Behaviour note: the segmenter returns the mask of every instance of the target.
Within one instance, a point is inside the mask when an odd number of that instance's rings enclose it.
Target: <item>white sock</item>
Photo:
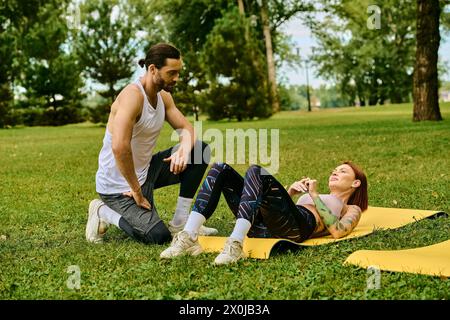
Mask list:
[[[185,224],[187,220],[189,215],[190,209],[193,199],[181,197],[179,195],[178,199],[177,204],[174,215],[171,222],[173,226],[181,226]]]
[[[99,214],[100,218],[108,223],[116,226],[119,227],[119,221],[121,217],[121,215],[106,205],[102,205],[99,209]]]
[[[184,231],[187,231],[191,236],[191,238],[195,239],[197,235],[200,228],[206,220],[206,218],[201,214],[197,212],[193,211],[192,211],[188,218],[188,219],[184,227]]]
[[[239,240],[242,244],[243,242],[245,237],[249,231],[251,227],[251,223],[247,219],[242,218],[236,219],[236,223],[232,233],[229,238],[233,238]]]

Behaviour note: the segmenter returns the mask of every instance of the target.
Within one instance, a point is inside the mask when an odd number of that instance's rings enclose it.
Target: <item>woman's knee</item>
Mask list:
[[[261,166],[257,165],[251,165],[247,170],[247,174],[255,174],[259,175],[261,172],[261,168],[262,170]]]
[[[231,167],[227,164],[223,162],[215,162],[214,164],[213,162],[212,169],[214,169],[220,172],[228,168],[229,168]]]

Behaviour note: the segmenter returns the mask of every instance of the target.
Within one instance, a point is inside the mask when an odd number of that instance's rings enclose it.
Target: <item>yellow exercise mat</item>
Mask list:
[[[338,239],[334,239],[330,236],[318,238],[309,239],[299,244],[286,239],[268,238],[247,238],[244,242],[244,250],[250,258],[268,259],[275,245],[278,249],[302,246],[311,246],[331,243],[367,235],[378,229],[393,229],[398,228],[410,223],[429,217],[445,213],[438,211],[407,209],[372,207],[370,207],[363,213],[359,223],[352,233],[345,237]],[[223,237],[199,236],[199,242],[205,252],[220,252],[222,249],[227,238]]]
[[[427,275],[450,277],[450,240],[447,241],[429,246],[411,249],[386,251],[376,250],[360,250],[353,253],[345,260],[344,264],[351,264],[366,268],[373,265],[381,270],[400,272],[417,273]]]

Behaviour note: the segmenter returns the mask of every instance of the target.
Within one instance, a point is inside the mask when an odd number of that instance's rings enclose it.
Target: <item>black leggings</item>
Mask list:
[[[315,216],[305,207],[296,205],[281,184],[265,170],[259,166],[253,165],[248,169],[244,178],[230,166],[224,163],[214,163],[200,189],[193,207],[193,211],[200,213],[208,219],[216,209],[221,193],[223,193],[227,203],[236,218],[243,218],[249,220],[252,226],[247,236],[266,238],[271,237],[288,239],[297,242],[302,242],[311,236],[316,226]]]

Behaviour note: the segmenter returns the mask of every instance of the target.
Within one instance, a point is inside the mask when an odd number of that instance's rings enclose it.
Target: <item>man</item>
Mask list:
[[[96,199],[90,202],[86,232],[86,238],[88,242],[101,243],[108,227],[112,224],[117,226],[134,239],[147,243],[161,244],[170,240],[172,235],[182,230],[187,219],[193,198],[209,162],[209,149],[206,144],[195,139],[193,127],[177,108],[174,103],[171,93],[178,79],[182,64],[180,53],[175,47],[167,44],[157,44],[149,49],[146,58],[139,61],[140,66],[146,68],[146,74],[135,82],[125,87],[112,105],[102,146],[99,156],[99,166],[96,176],[96,189],[102,200]],[[153,198],[153,190],[180,182],[180,190],[175,213],[168,229],[158,215]],[[181,130],[179,145],[153,155],[153,150],[165,119],[173,128]],[[202,226],[201,234],[206,235],[216,234],[218,230]]]

